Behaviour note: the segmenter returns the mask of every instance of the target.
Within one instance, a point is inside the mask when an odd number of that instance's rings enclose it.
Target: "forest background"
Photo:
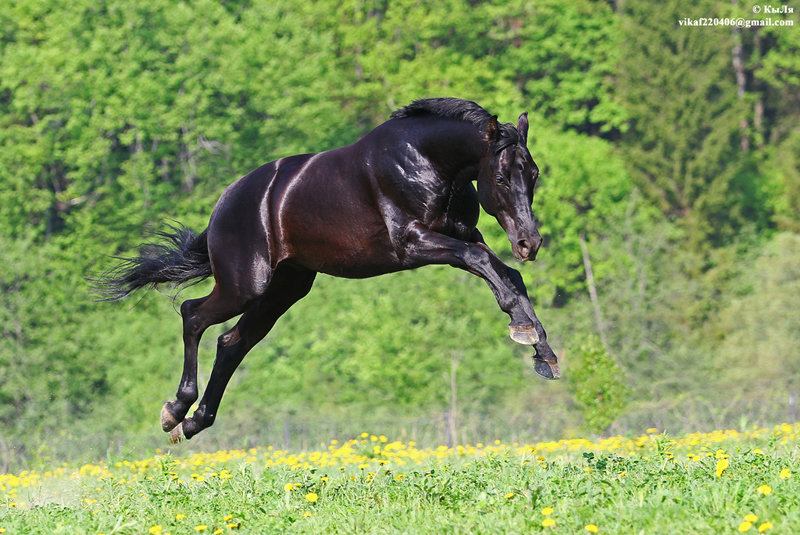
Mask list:
[[[141,294],[120,303],[97,303],[85,277],[103,271],[173,219],[202,231],[223,187],[255,167],[283,156],[349,145],[416,97],[455,96],[476,101],[508,123],[527,109],[531,123],[529,147],[542,172],[533,205],[546,242],[535,263],[514,261],[506,237],[494,220],[483,214],[479,226],[496,252],[522,272],[535,306],[562,361],[563,380],[543,382],[533,374],[529,349],[507,340],[507,320],[481,279],[451,268],[433,267],[358,282],[319,276],[311,294],[292,309],[241,365],[226,393],[216,425],[189,443],[194,448],[272,444],[295,447],[365,431],[430,442],[546,439],[585,433],[638,432],[651,426],[672,432],[793,421],[800,376],[800,13],[755,14],[751,2],[442,0],[235,1],[19,0],[0,4],[0,418],[0,470],[39,458],[92,456],[166,443],[158,419],[160,405],[173,396],[182,369],[179,300],[207,292],[207,284],[187,289],[173,302],[169,292]],[[772,21],[771,26],[688,26],[678,21],[703,17]],[[201,345],[201,390],[209,372],[220,326],[208,330]]]

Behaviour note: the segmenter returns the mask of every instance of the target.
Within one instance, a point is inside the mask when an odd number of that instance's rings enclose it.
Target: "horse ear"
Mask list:
[[[486,126],[485,136],[486,140],[490,142],[494,142],[498,140],[500,132],[497,116],[493,114],[489,119]]]
[[[527,116],[529,112],[523,112],[518,119],[517,129],[519,132],[522,139],[523,145],[527,145],[528,130],[529,124]]]

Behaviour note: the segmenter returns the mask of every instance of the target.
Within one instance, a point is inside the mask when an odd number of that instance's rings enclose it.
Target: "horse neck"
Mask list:
[[[419,151],[426,156],[439,171],[442,179],[447,181],[470,182],[475,180],[482,159],[486,156],[487,148],[487,143],[478,128],[471,124],[459,121],[440,120],[429,122],[430,126],[422,130],[416,145]]]

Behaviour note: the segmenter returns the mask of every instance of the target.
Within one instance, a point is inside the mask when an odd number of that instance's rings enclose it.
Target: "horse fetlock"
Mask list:
[[[182,429],[184,438],[188,440],[208,426],[206,423],[202,414],[198,415],[196,411],[191,418],[186,418],[182,423]]]
[[[535,325],[512,325],[509,326],[511,339],[519,344],[528,345],[533,345],[539,342],[540,339]]]
[[[185,407],[184,414],[193,403],[198,399],[199,393],[196,384],[192,384],[190,385],[181,385],[176,393],[176,399],[171,408],[176,409],[175,405],[180,404]]]

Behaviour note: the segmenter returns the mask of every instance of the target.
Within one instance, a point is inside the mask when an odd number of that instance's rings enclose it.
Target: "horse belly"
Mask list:
[[[383,225],[361,224],[350,226],[348,231],[328,232],[335,229],[340,221],[338,217],[336,221],[319,218],[320,213],[314,219],[318,223],[313,231],[310,227],[304,232],[295,232],[291,234],[291,260],[307,268],[333,276],[349,278],[364,278],[384,274],[402,269]]]

